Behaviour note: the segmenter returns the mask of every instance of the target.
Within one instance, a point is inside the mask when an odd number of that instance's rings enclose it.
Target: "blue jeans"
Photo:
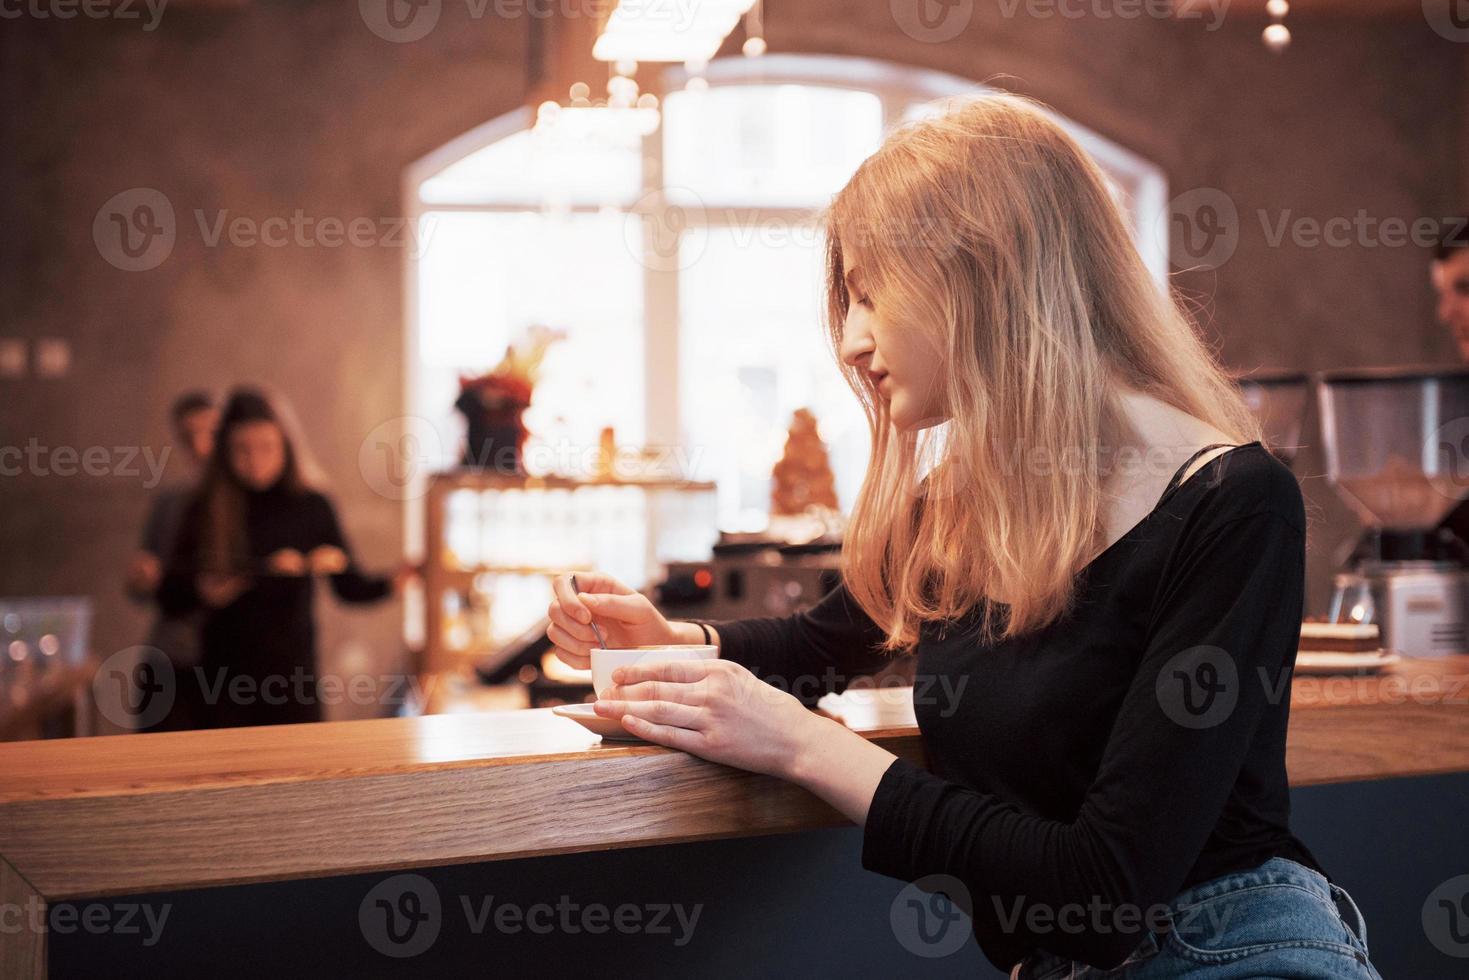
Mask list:
[[[1286,858],[1273,858],[1250,870],[1233,873],[1188,888],[1169,903],[1167,929],[1147,935],[1122,964],[1107,971],[1037,950],[1011,970],[1012,980],[1101,980],[1106,977],[1133,980],[1243,980],[1247,978],[1310,978],[1356,980],[1382,980],[1368,958],[1366,923],[1350,894],[1318,873]]]

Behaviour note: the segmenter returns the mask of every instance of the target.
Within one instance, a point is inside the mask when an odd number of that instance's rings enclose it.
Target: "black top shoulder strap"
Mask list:
[[[1190,456],[1175,473],[1166,487],[1163,493],[1164,498],[1179,486],[1192,464],[1202,456],[1216,449],[1228,447],[1235,448],[1229,444],[1211,444],[1201,448]]]

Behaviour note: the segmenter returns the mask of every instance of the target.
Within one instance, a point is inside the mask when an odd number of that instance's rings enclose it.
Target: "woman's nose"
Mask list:
[[[853,367],[860,367],[863,359],[870,357],[874,349],[871,333],[866,329],[860,318],[849,315],[844,325],[840,351],[842,362]]]

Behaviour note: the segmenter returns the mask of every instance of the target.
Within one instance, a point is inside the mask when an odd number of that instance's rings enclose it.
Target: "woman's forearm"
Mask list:
[[[812,792],[861,827],[865,822],[870,804],[879,781],[897,757],[831,719],[812,712],[797,739],[788,770],[782,776]],[[704,643],[703,628],[696,622],[671,622],[677,642],[695,644]],[[717,629],[709,624],[710,640],[717,647],[721,646]]]
[[[808,731],[800,740],[800,747],[793,757],[786,778],[812,792],[859,826],[865,825],[871,802],[882,777],[897,757],[836,721],[813,713]]]
[[[674,630],[677,643],[699,645],[705,644],[704,631],[698,623],[690,622],[671,622],[670,625]],[[710,641],[718,650],[720,643],[718,632],[713,625],[707,625]]]

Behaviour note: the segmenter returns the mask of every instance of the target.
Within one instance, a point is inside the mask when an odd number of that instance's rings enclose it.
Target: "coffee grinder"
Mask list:
[[[1466,612],[1469,608],[1469,549],[1443,522],[1469,494],[1469,369],[1408,368],[1328,372],[1320,376],[1318,388],[1323,446],[1329,482],[1367,528],[1336,580],[1329,616],[1332,622],[1378,623],[1384,649],[1417,658],[1469,651],[1466,641]]]

